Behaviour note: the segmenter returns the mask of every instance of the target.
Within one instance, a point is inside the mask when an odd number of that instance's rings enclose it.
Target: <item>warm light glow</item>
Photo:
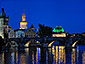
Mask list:
[[[4,64],[4,53],[2,53],[2,63]]]
[[[75,64],[75,49],[72,49],[71,60],[71,64]]]
[[[66,64],[66,61],[65,50],[64,51],[65,46],[53,46],[52,48],[53,60],[54,60],[53,63],[54,64]],[[56,59],[56,63],[55,62]],[[58,52],[58,50],[59,50],[59,51]]]
[[[58,61],[58,46],[56,46],[56,64]]]
[[[34,53],[33,51],[32,58],[32,64],[34,64]]]
[[[26,21],[26,17],[24,12],[22,16],[22,21]]]
[[[3,39],[4,39],[3,35],[2,38]]]
[[[52,47],[50,46],[56,41],[52,41],[48,46],[48,47]]]
[[[27,24],[27,22],[20,22],[20,25],[25,24]]]
[[[20,22],[20,29],[26,29],[27,27],[27,22]]]
[[[75,42],[74,43],[72,46],[73,48],[79,40],[78,40]]]
[[[31,41],[30,41],[26,43],[25,46],[25,47],[29,47],[29,45]]]
[[[62,34],[52,34],[52,37],[66,37],[66,34],[64,33],[60,33]]]
[[[25,13],[23,13],[22,18],[22,22],[20,22],[20,29],[27,29],[27,25]]]

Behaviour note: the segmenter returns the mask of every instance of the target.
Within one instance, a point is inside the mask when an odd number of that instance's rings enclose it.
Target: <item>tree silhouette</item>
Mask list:
[[[39,25],[39,30],[38,35],[41,37],[47,37],[45,36],[51,37],[52,35],[52,28],[47,26],[44,26],[44,23],[43,25],[39,24],[38,27]]]

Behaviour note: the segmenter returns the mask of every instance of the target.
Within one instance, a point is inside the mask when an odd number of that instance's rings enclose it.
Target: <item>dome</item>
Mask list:
[[[59,32],[57,33],[61,32],[64,32],[64,29],[60,26],[58,27],[57,25],[56,28],[53,29],[53,32]]]

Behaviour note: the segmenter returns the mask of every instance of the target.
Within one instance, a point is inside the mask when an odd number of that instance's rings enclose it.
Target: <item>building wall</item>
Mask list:
[[[35,38],[35,32],[31,30],[33,29],[29,28],[25,33],[25,36],[29,38]]]
[[[8,35],[8,38],[15,38],[15,34],[14,30],[11,30]]]
[[[0,18],[0,35],[3,39],[4,37],[4,18]]]
[[[25,37],[24,31],[16,31],[15,34],[15,38],[18,38]]]

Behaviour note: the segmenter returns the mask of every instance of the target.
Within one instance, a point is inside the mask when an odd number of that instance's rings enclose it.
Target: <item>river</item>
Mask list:
[[[16,48],[10,49],[7,51],[3,51],[5,52],[0,53],[0,64],[85,64],[85,46],[77,46],[77,48],[75,48],[71,50],[70,50],[67,52],[65,52],[65,46],[54,46],[51,48],[41,48],[35,47],[27,48],[19,50]]]

